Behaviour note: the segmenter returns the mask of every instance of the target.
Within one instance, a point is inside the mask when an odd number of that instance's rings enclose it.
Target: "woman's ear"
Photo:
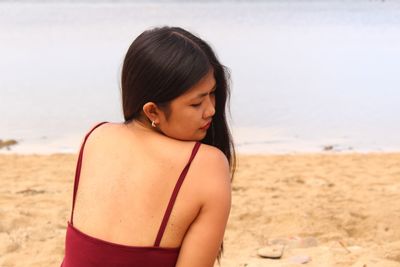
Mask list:
[[[155,123],[160,123],[160,113],[161,111],[154,102],[147,102],[143,107],[143,111],[147,118],[151,121],[155,121]]]

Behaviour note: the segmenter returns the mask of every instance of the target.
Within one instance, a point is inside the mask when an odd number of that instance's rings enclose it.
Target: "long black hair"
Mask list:
[[[215,112],[211,125],[204,139],[200,142],[219,148],[228,159],[231,170],[231,182],[236,168],[236,155],[231,133],[226,120],[225,106],[229,109],[230,91],[230,73],[228,68],[220,63],[209,44],[193,34],[179,27],[164,26],[152,28],[141,33],[133,42],[129,48],[125,57],[122,69],[121,89],[123,114],[126,123],[139,118],[144,105],[148,102],[154,102],[166,113],[167,121],[170,114],[169,102],[187,91],[198,82],[213,68],[215,81],[216,79],[215,104]],[[223,242],[218,255],[218,263],[223,251]]]

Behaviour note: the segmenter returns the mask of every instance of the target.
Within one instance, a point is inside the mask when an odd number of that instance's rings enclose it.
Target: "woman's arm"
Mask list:
[[[189,228],[183,240],[176,267],[213,267],[224,236],[225,229],[229,215],[231,204],[231,186],[228,160],[220,150],[216,149],[207,149],[203,152],[209,155],[204,155],[206,160],[200,160],[199,167],[201,171],[202,183],[200,191],[201,193],[202,205],[199,213]]]

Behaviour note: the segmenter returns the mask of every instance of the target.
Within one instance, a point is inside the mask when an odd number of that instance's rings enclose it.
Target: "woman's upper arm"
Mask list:
[[[202,206],[198,215],[192,223],[187,231],[182,244],[176,267],[212,267],[218,254],[219,249],[223,240],[225,229],[229,215],[231,204],[231,186],[228,160],[222,152],[214,150],[209,152],[208,158],[207,162],[203,162],[204,166],[201,176],[203,181],[200,192],[201,192]]]

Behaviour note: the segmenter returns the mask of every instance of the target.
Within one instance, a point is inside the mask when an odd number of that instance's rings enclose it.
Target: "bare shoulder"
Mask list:
[[[224,198],[229,198],[231,191],[231,183],[230,168],[228,160],[224,153],[219,149],[210,145],[202,144],[199,149],[198,153],[196,156],[196,162],[194,162],[193,169],[194,175],[198,184],[198,188],[200,188],[205,201],[213,199],[214,200]]]
[[[93,135],[95,135],[98,137],[103,135],[109,133],[120,131],[121,127],[121,124],[119,123],[110,122],[106,122],[97,127],[93,132]],[[98,123],[91,126],[92,128],[99,124],[100,123]]]
[[[86,141],[85,148],[85,153],[86,153],[90,150],[104,146],[108,144],[112,139],[113,141],[112,135],[115,135],[119,130],[120,132],[120,126],[116,123],[107,122],[97,127],[98,123],[89,126],[87,132],[88,133],[89,133],[91,129],[92,131],[90,135]],[[96,127],[96,129],[93,128]]]
[[[197,160],[197,164],[203,171],[210,172],[218,172],[223,173],[227,171],[229,172],[229,164],[228,160],[226,156],[221,150],[216,147],[209,145],[205,144],[201,144],[201,145],[198,152],[196,156]]]

